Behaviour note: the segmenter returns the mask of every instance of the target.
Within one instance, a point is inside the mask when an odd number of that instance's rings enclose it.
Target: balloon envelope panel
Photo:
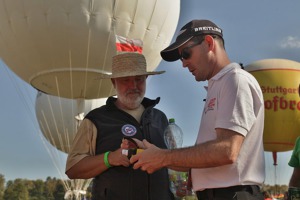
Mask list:
[[[95,80],[100,74],[111,71],[111,57],[116,54],[115,41],[115,35],[143,40],[143,49],[148,65],[148,70],[152,71],[156,68],[161,60],[159,52],[169,44],[175,31],[179,18],[180,0],[121,0],[117,1],[97,0],[53,0],[49,1],[29,0],[24,1],[14,0],[6,1],[0,0],[0,56],[4,61],[17,75],[37,89],[52,95],[75,99],[79,98],[92,99],[106,97],[115,94],[112,84],[109,80]]]
[[[64,152],[69,153],[72,142],[77,132],[77,129],[81,121],[86,114],[93,109],[101,106],[105,104],[107,98],[89,100],[79,99],[75,100],[63,98],[55,96],[49,95],[39,92],[37,95],[35,108],[36,110],[36,115],[41,131],[46,139],[55,147],[59,150]]]
[[[265,151],[279,152],[292,150],[296,139],[300,134],[300,104],[299,91],[300,63],[294,61],[282,59],[267,59],[255,62],[245,67],[245,69],[251,73],[258,81],[261,87],[264,96],[265,112],[264,142]]]

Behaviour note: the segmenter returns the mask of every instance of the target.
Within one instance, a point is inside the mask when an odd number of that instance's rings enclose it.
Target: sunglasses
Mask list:
[[[204,39],[203,39],[199,41],[184,48],[182,50],[180,54],[180,59],[182,62],[184,58],[186,60],[190,58],[192,54],[191,49],[192,48],[196,46],[201,44],[202,43]]]

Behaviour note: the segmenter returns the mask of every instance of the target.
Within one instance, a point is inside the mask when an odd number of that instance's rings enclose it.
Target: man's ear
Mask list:
[[[210,35],[205,35],[205,38],[204,39],[209,48],[209,50],[212,50],[214,47],[215,43],[214,38]]]

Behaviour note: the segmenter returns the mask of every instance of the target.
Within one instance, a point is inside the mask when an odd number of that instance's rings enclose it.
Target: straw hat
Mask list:
[[[112,65],[112,73],[110,74],[102,74],[100,78],[115,78],[131,76],[146,75],[152,75],[161,74],[165,72],[166,71],[154,71],[150,72],[146,71],[146,61],[145,56],[139,53],[123,53],[113,56]]]

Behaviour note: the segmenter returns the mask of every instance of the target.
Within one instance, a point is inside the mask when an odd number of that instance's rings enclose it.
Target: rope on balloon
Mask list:
[[[72,123],[73,130],[68,130],[63,119],[64,119],[63,111],[62,106],[62,98],[58,96],[59,106],[59,113],[60,117],[55,115],[53,106],[50,99],[50,95],[47,95],[47,101],[49,105],[51,112],[51,119],[47,119],[46,115],[44,110],[41,110],[43,118],[40,122],[41,127],[43,132],[47,138],[43,137],[46,147],[49,151],[53,162],[59,173],[64,183],[64,187],[66,192],[65,195],[65,199],[81,199],[82,195],[85,195],[88,187],[92,179],[74,179],[70,180],[63,178],[65,177],[64,170],[64,166],[60,166],[60,163],[66,163],[66,157],[63,157],[61,152],[56,148],[52,147],[60,147],[63,152],[69,153],[70,151],[71,143],[73,140],[80,124],[83,119],[83,113],[76,115],[73,109],[74,101],[70,100],[72,104],[72,111],[70,116],[68,116],[72,119]],[[52,132],[49,127],[50,127],[49,122],[54,121],[55,133]],[[63,131],[60,131],[59,126],[58,128],[58,123],[61,123],[63,126]],[[79,102],[77,105],[78,110],[82,110]],[[56,135],[59,141],[55,140]],[[47,142],[47,139],[51,141]]]
[[[34,119],[36,115],[34,109],[35,100],[28,95],[33,92],[25,91],[17,81],[17,80],[3,63],[0,64],[3,65],[6,72],[13,86],[17,92],[17,94],[24,105],[27,111],[26,113],[31,121],[35,131],[33,131],[41,140],[43,145],[45,148],[50,158],[60,177],[66,192],[65,195],[65,199],[81,199],[81,196],[86,194],[86,191],[91,182],[92,179],[76,179],[70,180],[66,179],[66,175],[64,173],[65,166],[66,160],[66,155],[61,152],[53,146],[47,140],[43,135],[41,131],[42,131],[46,134],[48,131],[48,135],[54,145],[55,143],[54,137],[49,128],[49,125],[46,118],[44,111],[41,111],[43,116],[46,127],[41,122],[39,127]],[[54,115],[52,106],[48,96],[48,102],[51,109],[51,114],[55,123],[56,129],[59,136],[59,143],[61,144],[56,144],[64,147],[63,140],[67,141],[69,145],[73,139],[69,137],[68,130],[64,128],[64,132],[61,136],[58,132],[57,123],[56,117]],[[81,123],[77,119],[75,129],[72,131],[76,131],[80,124]],[[60,104],[60,114],[62,115],[63,111],[61,101]],[[69,149],[63,149],[63,151],[68,152],[71,150]],[[60,96],[58,100],[61,100]],[[59,122],[64,123],[65,122]],[[65,127],[65,125],[62,126]]]

